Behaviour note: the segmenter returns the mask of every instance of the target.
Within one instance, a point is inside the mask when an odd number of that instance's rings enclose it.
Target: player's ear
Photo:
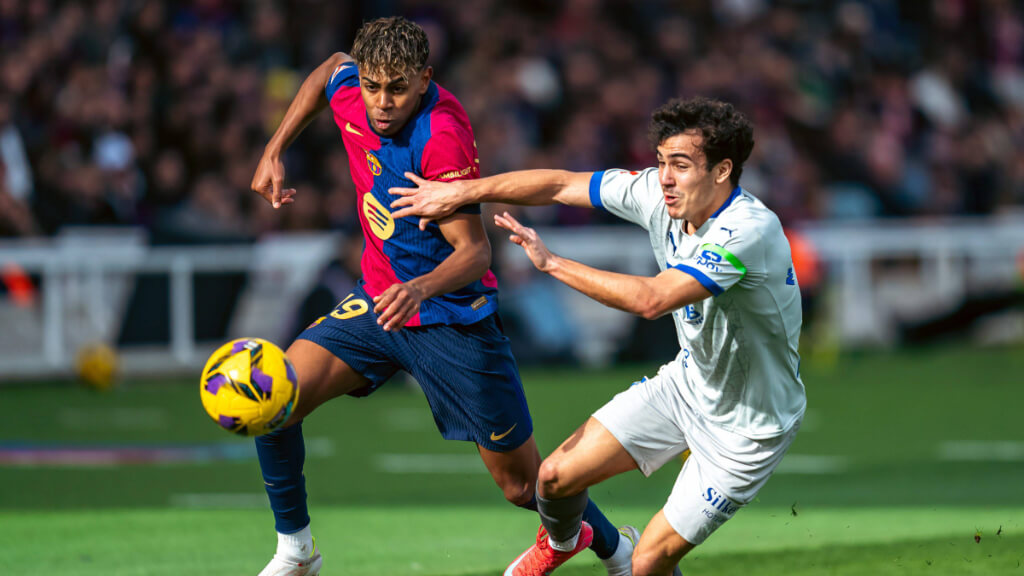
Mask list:
[[[718,163],[714,168],[714,180],[716,184],[720,184],[729,180],[733,167],[733,163],[731,159],[726,158]]]
[[[430,80],[432,79],[433,71],[432,66],[426,66],[422,72],[420,73],[421,77],[421,85],[419,91],[421,95],[425,93],[429,87]]]

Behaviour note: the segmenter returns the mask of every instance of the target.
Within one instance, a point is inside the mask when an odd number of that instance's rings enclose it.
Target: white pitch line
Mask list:
[[[486,474],[487,470],[478,456],[474,454],[378,454],[373,457],[373,464],[376,469],[389,474],[458,474],[473,473]],[[776,472],[782,474],[797,474],[818,475],[842,473],[849,468],[849,459],[839,456],[820,456],[792,454],[785,457]]]
[[[164,409],[138,407],[132,408],[91,409],[70,407],[60,409],[56,415],[56,419],[61,427],[71,430],[104,430],[109,429],[133,431],[142,430],[158,430],[168,428],[168,415]]]
[[[329,458],[335,454],[335,448],[333,440],[328,437],[314,437],[305,439],[306,458]]]
[[[791,474],[814,475],[837,474],[844,472],[849,468],[849,458],[841,456],[820,456],[800,454],[787,454],[779,465],[775,472],[777,474]]]
[[[977,462],[1019,462],[1024,461],[1024,442],[1020,441],[948,441],[940,444],[938,448],[939,459],[946,461]]]
[[[479,456],[475,454],[379,454],[374,456],[373,463],[375,468],[386,473],[397,474],[458,474],[475,473],[484,474],[489,473]]]
[[[266,494],[254,493],[183,493],[179,494],[172,494],[169,502],[172,507],[192,509],[259,509],[266,508],[269,502]]]

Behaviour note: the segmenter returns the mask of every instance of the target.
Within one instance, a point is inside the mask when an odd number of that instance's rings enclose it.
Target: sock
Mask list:
[[[616,566],[629,565],[634,547],[628,544],[629,540],[623,535],[617,532],[619,540],[619,542],[613,554],[606,558],[602,557],[601,559],[607,567]]]
[[[593,528],[594,534],[593,541],[590,547],[600,559],[606,559],[612,556],[618,547],[620,535],[617,529],[604,515],[593,501],[588,499],[582,518]]]
[[[552,547],[557,550],[570,551],[574,548],[580,531],[584,513],[589,500],[586,490],[578,494],[564,498],[548,499],[536,495],[539,516],[548,534]],[[564,549],[568,546],[568,550]]]
[[[555,541],[549,535],[548,540],[549,546],[554,549],[565,552],[570,552],[574,550],[578,542],[578,539],[581,532],[579,531],[567,541]]]
[[[314,546],[311,533],[310,526],[308,525],[299,531],[291,534],[278,533],[278,540],[277,555],[297,560],[304,560],[308,558],[312,555]]]
[[[304,443],[300,423],[290,427],[276,430],[268,434],[255,438],[258,457],[266,489],[275,518],[275,530],[281,534],[293,534],[307,528],[310,523],[306,502],[305,479],[302,472],[305,454]]]

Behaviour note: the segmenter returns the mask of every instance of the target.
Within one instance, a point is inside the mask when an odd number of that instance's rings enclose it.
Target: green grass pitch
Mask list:
[[[972,350],[943,348],[906,352],[847,355],[828,363],[807,358],[803,370],[810,403],[804,425],[784,464],[755,501],[682,562],[686,575],[901,575],[1024,575],[1024,438],[1020,408],[1024,403],[1024,350]],[[65,384],[22,384],[0,388],[0,574],[122,575],[127,576],[256,574],[272,553],[276,541],[251,441],[224,434],[202,413],[195,382],[128,382],[105,394]],[[396,380],[369,399],[339,399],[323,407],[304,424],[308,447],[306,472],[314,530],[325,556],[324,575],[377,575],[472,576],[495,575],[532,541],[537,517],[506,504],[469,444],[441,441],[422,396]],[[633,366],[586,372],[563,369],[531,369],[523,373],[540,447],[548,452],[608,398],[657,366]],[[591,493],[614,522],[643,525],[665,500],[680,466],[673,462],[647,480],[632,472],[594,488]],[[556,572],[568,576],[604,574],[589,552]],[[48,465],[37,456],[77,448]],[[108,460],[110,453],[129,458],[130,463]]]

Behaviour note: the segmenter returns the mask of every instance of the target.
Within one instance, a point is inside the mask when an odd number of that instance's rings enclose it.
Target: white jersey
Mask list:
[[[638,172],[611,170],[595,173],[590,184],[591,203],[648,230],[659,269],[675,268],[696,278],[714,296],[672,312],[681,349],[677,359],[662,369],[673,371],[683,399],[707,420],[729,430],[753,439],[773,438],[787,432],[802,416],[806,403],[804,387],[799,375],[798,341],[802,322],[800,295],[788,242],[776,215],[755,197],[737,186],[727,201],[692,235],[685,233],[685,222],[669,217],[655,167]]]

